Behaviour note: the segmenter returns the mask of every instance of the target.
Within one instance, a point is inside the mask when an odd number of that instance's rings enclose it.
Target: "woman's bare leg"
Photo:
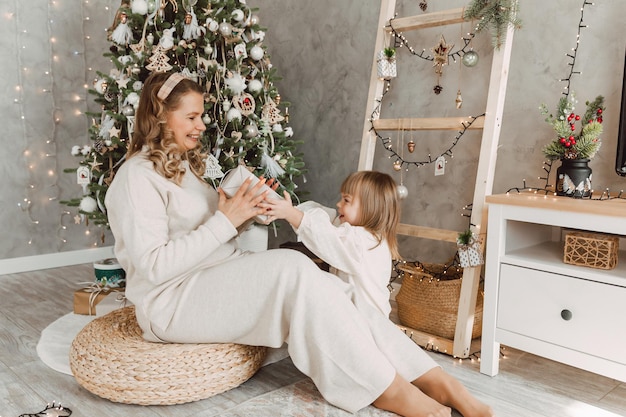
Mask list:
[[[493,409],[472,396],[462,384],[442,369],[438,367],[432,369],[411,383],[424,393],[438,402],[456,410],[465,417],[494,417]]]
[[[393,412],[405,417],[451,417],[451,409],[437,402],[425,394],[416,387],[396,374],[392,383],[383,393],[379,398],[374,401],[373,405],[378,408]]]

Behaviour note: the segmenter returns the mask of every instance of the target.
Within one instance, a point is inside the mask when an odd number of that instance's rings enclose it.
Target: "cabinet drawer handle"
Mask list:
[[[571,311],[567,309],[563,309],[561,312],[561,316],[563,320],[569,321],[572,317],[573,315]]]

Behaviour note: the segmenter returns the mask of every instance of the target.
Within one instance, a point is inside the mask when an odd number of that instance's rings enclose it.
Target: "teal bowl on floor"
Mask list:
[[[115,258],[108,258],[93,263],[94,267],[96,281],[100,286],[117,288],[125,286],[125,279],[126,275],[125,272]]]

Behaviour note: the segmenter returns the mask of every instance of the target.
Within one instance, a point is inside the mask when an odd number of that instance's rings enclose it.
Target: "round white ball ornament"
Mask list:
[[[408,195],[408,191],[407,187],[401,184],[402,185],[398,185],[396,189],[397,195],[399,199],[405,199]]]
[[[251,48],[250,52],[250,56],[253,60],[258,61],[260,61],[263,57],[264,56],[264,52],[263,48],[257,45],[256,45]]]

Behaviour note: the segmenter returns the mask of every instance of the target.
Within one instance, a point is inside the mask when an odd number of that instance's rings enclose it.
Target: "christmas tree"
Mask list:
[[[100,225],[108,225],[104,197],[117,170],[124,161],[127,147],[132,140],[134,117],[144,80],[150,73],[177,71],[203,85],[206,91],[204,121],[207,127],[202,144],[208,154],[206,176],[207,181],[217,184],[225,172],[243,163],[257,175],[277,179],[282,188],[296,195],[295,179],[304,173],[303,157],[295,150],[298,144],[289,125],[288,103],[282,101],[274,83],[279,79],[263,44],[265,33],[253,8],[247,7],[244,0],[123,0],[107,33],[112,46],[104,55],[114,64],[108,73],[100,72],[89,91],[102,109],[98,114],[88,113],[93,121],[89,131],[90,144],[72,147],[72,154],[80,158],[79,167],[64,170],[76,173],[78,182],[83,188],[83,196],[62,203],[76,207],[84,217]]]

